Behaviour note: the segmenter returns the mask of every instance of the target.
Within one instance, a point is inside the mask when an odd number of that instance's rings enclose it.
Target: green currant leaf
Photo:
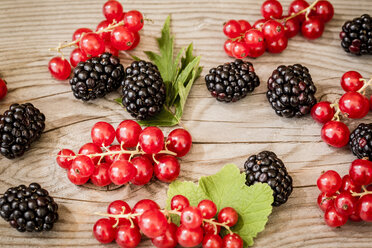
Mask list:
[[[172,113],[166,109],[164,108],[163,108],[160,113],[159,113],[155,116],[147,120],[137,121],[140,125],[149,126],[173,126],[178,124],[179,123],[179,119]]]
[[[121,106],[121,107],[125,107],[124,106],[122,102],[122,98],[121,97],[119,98],[114,99],[114,103],[115,102]]]

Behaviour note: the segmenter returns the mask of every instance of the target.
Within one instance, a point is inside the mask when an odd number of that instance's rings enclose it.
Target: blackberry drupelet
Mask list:
[[[130,66],[126,68],[126,75],[122,83],[123,88],[122,89],[123,94],[122,103],[130,114],[138,120],[144,120],[157,114],[161,111],[166,98],[166,90],[165,85],[158,69],[154,64],[144,61],[134,61]]]
[[[71,88],[75,97],[84,101],[94,100],[94,99],[103,97],[107,94],[118,89],[125,75],[124,67],[120,64],[120,60],[116,57],[109,53],[105,53],[98,57],[94,57],[84,62],[80,62],[75,68],[73,72],[74,74],[73,78],[70,79]]]
[[[38,139],[41,135],[45,127],[45,116],[35,107],[30,103],[26,103],[24,104],[12,104],[9,109],[3,113],[0,117],[0,153],[9,159],[13,159],[22,156],[30,147],[31,143]]]
[[[235,102],[245,97],[247,93],[251,92],[260,85],[259,77],[255,73],[253,65],[249,62],[243,61],[237,58],[234,62],[226,63],[215,68],[210,69],[209,73],[205,77],[206,85],[212,96],[216,98],[218,101],[231,102]]]
[[[356,155],[359,159],[366,157],[370,159],[368,160],[372,160],[372,123],[368,124],[361,123],[358,126],[350,135],[349,144],[350,148],[354,155]]]
[[[346,21],[342,27],[342,31],[340,33],[341,45],[346,52],[358,55],[368,54],[372,55],[372,18],[367,14],[365,14],[360,17],[349,21]]]
[[[277,115],[288,118],[297,117],[301,117],[310,113],[311,107],[317,103],[316,99],[314,95],[317,89],[314,84],[307,68],[299,64],[287,66],[282,65],[275,69],[268,81],[268,89],[266,96]]]
[[[53,198],[49,196],[48,191],[44,189],[37,183],[32,183],[27,187],[24,185],[20,185],[16,187],[9,188],[0,199],[0,216],[5,220],[10,223],[11,226],[22,232],[28,231],[29,232],[33,232],[48,231],[52,229],[54,224],[58,219],[58,205],[54,202]]]
[[[258,182],[262,183],[266,183],[273,189],[273,193],[274,199],[273,206],[279,206],[285,203],[288,199],[293,189],[291,176],[288,173],[285,166],[281,160],[277,157],[275,153],[268,151],[263,151],[258,154],[250,156],[247,160],[244,165],[246,176],[246,185],[250,186]]]

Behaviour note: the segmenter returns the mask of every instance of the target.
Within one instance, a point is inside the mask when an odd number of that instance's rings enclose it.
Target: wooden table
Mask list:
[[[128,0],[123,3],[125,10],[138,9],[154,22],[147,23],[141,34],[141,44],[132,54],[143,57],[143,50],[157,50],[155,40],[167,15],[172,13],[172,30],[175,35],[177,49],[193,41],[197,54],[202,56],[203,73],[192,89],[183,117],[183,123],[191,132],[194,143],[190,154],[181,160],[182,169],[179,179],[196,181],[202,176],[216,173],[225,163],[234,163],[241,168],[249,155],[265,150],[272,150],[284,161],[294,180],[294,190],[287,204],[274,209],[265,230],[255,239],[255,247],[372,247],[372,223],[350,223],[338,229],[332,229],[325,225],[322,212],[317,208],[316,201],[319,192],[315,184],[317,178],[323,170],[333,169],[344,175],[355,158],[348,149],[333,149],[320,140],[320,126],[309,117],[298,119],[286,119],[276,116],[265,98],[266,81],[271,73],[278,65],[300,63],[308,67],[318,88],[317,99],[333,101],[343,93],[338,81],[342,74],[349,70],[356,70],[366,77],[371,76],[372,56],[357,57],[348,55],[340,48],[339,32],[344,21],[372,11],[372,2],[367,0],[333,0],[336,13],[320,39],[309,41],[300,36],[293,38],[284,52],[277,55],[267,53],[258,59],[251,59],[261,80],[261,86],[250,95],[237,103],[227,104],[217,102],[207,91],[203,77],[210,68],[231,60],[224,53],[222,47],[225,38],[222,32],[222,23],[229,19],[247,19],[252,23],[259,18],[261,1],[248,0],[218,1],[203,0],[176,1]],[[0,158],[0,193],[12,186],[37,182],[47,189],[59,203],[60,220],[52,231],[40,234],[18,233],[4,221],[0,221],[0,247],[50,247],[54,246],[75,247],[96,247],[100,246],[92,236],[92,226],[98,218],[93,212],[104,211],[110,202],[117,199],[123,199],[132,205],[141,198],[152,198],[164,207],[168,185],[155,180],[143,187],[129,185],[121,188],[97,189],[90,184],[78,187],[69,182],[65,171],[56,165],[55,156],[60,148],[71,148],[75,150],[90,139],[90,129],[96,121],[108,121],[116,126],[122,120],[130,118],[129,114],[111,100],[120,95],[114,92],[99,100],[84,103],[73,98],[68,82],[53,81],[47,69],[47,63],[54,54],[47,50],[62,41],[71,39],[72,32],[80,27],[94,28],[103,18],[101,11],[103,1],[91,0],[38,1],[2,0],[0,4],[0,73],[8,81],[9,94],[0,104],[1,113],[12,103],[33,102],[47,117],[45,133],[22,158],[13,160]],[[372,122],[370,113],[365,120],[348,122],[353,129],[360,122]],[[126,67],[131,61],[123,53],[120,57]],[[141,247],[152,247],[151,242],[147,240],[141,243]],[[291,1],[281,1],[286,9]],[[117,247],[113,244],[104,247]],[[172,128],[163,128],[167,132]]]

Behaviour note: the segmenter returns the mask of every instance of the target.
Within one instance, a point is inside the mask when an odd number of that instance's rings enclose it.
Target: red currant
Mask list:
[[[333,6],[329,1],[323,0],[318,2],[317,2],[315,6],[315,15],[321,19],[324,23],[328,22],[332,19],[334,14],[334,10]]]
[[[183,209],[183,210],[181,214],[181,218],[180,220],[182,225],[189,229],[193,229],[201,226],[203,219],[202,213],[200,209],[194,206],[190,206]]]
[[[141,126],[136,122],[132,120],[125,120],[119,124],[116,130],[116,137],[117,141],[125,147],[127,148],[134,147],[137,145],[139,138],[140,134],[142,130]]]
[[[349,193],[355,192],[357,193],[361,191],[361,185],[357,185],[351,178],[350,175],[346,175],[342,177],[342,182],[340,190],[342,192],[351,192]]]
[[[342,182],[342,180],[340,176],[337,172],[332,170],[328,170],[319,177],[317,181],[317,185],[320,191],[328,194],[331,195],[333,194],[340,189]]]
[[[62,149],[58,154],[56,160],[59,166],[65,169],[69,169],[72,163],[73,159],[65,156],[75,156],[75,154],[72,150],[68,149]]]
[[[348,144],[350,132],[348,127],[343,123],[339,121],[330,121],[326,123],[325,123],[321,131],[321,136],[324,142],[334,147],[342,147]]]
[[[355,71],[349,71],[345,73],[344,73],[341,79],[341,85],[344,90],[344,91],[348,92],[349,91],[358,91],[364,84],[364,82],[359,79],[362,79],[362,75],[359,73]]]
[[[340,98],[339,103],[339,107],[341,111],[342,112],[347,114],[349,118],[356,119],[362,118],[366,116],[368,113],[370,108],[368,98],[357,92],[347,92]]]
[[[91,159],[87,156],[83,155],[80,155],[76,157],[72,162],[70,169],[74,170],[76,173],[82,177],[90,177],[93,173],[95,168],[93,163]]]
[[[76,67],[79,62],[85,62],[88,58],[85,53],[82,52],[80,48],[76,48],[71,52],[70,57],[70,62],[73,67]]]
[[[235,41],[233,44],[232,50],[232,54],[235,58],[240,59],[242,59],[248,56],[248,49],[244,41]]]
[[[289,39],[295,36],[299,33],[300,29],[300,25],[298,20],[296,18],[292,18],[284,22],[283,24],[284,28],[286,37]]]
[[[335,112],[334,108],[332,106],[331,108],[331,103],[327,101],[321,101],[323,102],[319,102],[312,107],[311,111],[311,115],[313,119],[319,123],[323,124],[329,121],[331,121],[334,116]]]
[[[210,219],[214,217],[217,213],[217,208],[216,204],[213,201],[206,199],[199,202],[198,207],[200,210],[202,214],[203,218]]]
[[[109,21],[105,20],[102,21],[97,25],[96,32],[107,28],[111,23]],[[105,31],[107,32],[102,32],[98,34],[101,39],[106,42],[106,41],[110,41],[110,31]]]
[[[87,28],[81,28],[77,29],[73,34],[72,39],[74,41],[80,39],[83,34],[85,34],[93,32],[91,29]]]
[[[337,212],[335,208],[336,207],[330,206],[326,211],[324,217],[326,224],[331,227],[338,227],[343,225],[347,223],[348,217]]]
[[[353,161],[349,170],[349,174],[354,183],[358,185],[368,185],[372,183],[372,162],[367,160],[361,159],[357,159]]]
[[[325,26],[323,21],[316,17],[310,17],[302,23],[301,30],[303,36],[308,39],[313,40],[311,39],[316,39],[322,36]]]
[[[226,248],[243,248],[243,241],[241,237],[237,234],[236,233],[232,233],[224,236],[223,241],[223,247]]]
[[[372,222],[372,195],[370,194],[368,194],[363,196],[359,199],[357,208],[357,212],[361,219],[368,222]]]
[[[105,244],[110,243],[115,239],[116,231],[114,230],[112,221],[106,218],[101,218],[103,219],[99,219],[95,224],[93,228],[93,233],[95,237],[100,243],[104,243]]]
[[[212,234],[209,234],[205,235],[203,240],[202,243],[202,247],[205,248],[222,248],[223,246],[223,242],[222,238],[218,235]]]
[[[109,146],[114,141],[115,137],[115,130],[112,125],[106,122],[98,122],[92,127],[91,132],[91,137],[94,144],[101,146]]]
[[[103,13],[105,17],[111,24],[113,20],[116,20],[117,22],[123,19],[123,8],[119,1],[112,0],[108,0],[103,6]]]
[[[139,11],[135,10],[130,10],[132,11],[127,12],[124,17],[124,24],[129,30],[133,32],[137,32],[141,30],[143,28],[144,24],[143,16],[142,15]]]
[[[343,215],[348,216],[349,216],[354,213],[357,203],[356,199],[348,192],[341,192],[341,193],[337,195],[336,199],[334,201],[334,205],[337,212]]]
[[[150,209],[141,214],[138,221],[138,226],[139,224],[140,229],[146,236],[150,238],[154,238],[162,235],[166,232],[168,224],[167,220],[163,213],[156,209]]]
[[[123,185],[127,183],[135,177],[137,173],[136,169],[133,164],[125,160],[116,160],[116,161],[112,163],[109,169],[109,175],[112,182],[116,185]]]
[[[118,55],[119,57],[119,50],[112,46],[111,41],[105,41],[105,52],[111,53],[112,55],[117,57]]]
[[[127,214],[131,213],[131,209],[129,205],[124,201],[120,200],[117,200],[110,203],[107,209],[107,213],[109,214],[118,215],[123,214]],[[130,222],[128,219],[124,218],[119,218],[119,225],[130,224]],[[110,220],[115,223],[116,223],[116,219],[112,217],[110,217]]]
[[[248,31],[247,31],[244,36],[244,41],[246,45],[246,47],[248,51],[248,56],[251,57],[255,58],[260,56],[263,55],[266,49],[266,42],[265,44],[264,36],[262,32],[256,29],[252,29]]]
[[[118,160],[129,160],[130,154],[108,154],[110,155],[105,155],[104,158],[106,163],[111,164],[115,161]],[[122,150],[120,145],[113,145],[108,148],[109,153],[110,152],[122,151],[120,150]],[[125,151],[125,148],[124,149]]]
[[[262,31],[264,25],[266,21],[265,19],[260,19],[258,20],[254,23],[252,27],[254,28],[252,29],[258,29],[256,30]]]
[[[286,48],[288,44],[288,38],[284,36],[282,37],[281,37],[276,40],[271,40],[271,41],[267,43],[267,50],[271,53],[279,53],[283,52]]]
[[[125,224],[127,225],[120,225],[117,230],[115,240],[117,244],[118,245],[123,248],[133,248],[137,247],[141,240],[141,235],[139,230],[138,227],[134,226],[133,227],[129,224]]]
[[[334,199],[329,195],[327,193],[321,192],[318,197],[317,200],[318,205],[320,209],[324,212],[329,208],[329,207],[334,205]]]
[[[93,154],[98,154],[102,153],[102,151],[100,147],[93,143],[85,143],[80,149],[78,153],[78,154],[83,155],[88,155],[86,156]],[[96,156],[91,158],[94,164],[96,164],[98,163],[100,158],[99,156]]]
[[[183,247],[193,247],[198,245],[202,242],[203,238],[203,229],[200,227],[195,228],[193,229],[189,229],[183,225],[180,225],[177,230],[176,234],[178,243]]]
[[[238,22],[240,25],[241,33],[244,33],[250,29],[251,29],[251,26],[249,22],[245,20],[238,20]]]
[[[132,50],[136,48],[140,42],[141,38],[140,39],[140,34],[137,32],[133,32],[134,37],[134,41],[132,45],[129,49],[130,50]]]
[[[230,40],[232,39],[227,39],[224,44],[224,48],[225,52],[228,56],[233,57],[232,50],[232,49],[234,45],[234,41]]]
[[[100,38],[98,34],[92,33],[87,33],[89,34],[84,34],[81,38],[79,45],[80,48],[85,54],[90,55],[94,57],[98,56],[104,52],[105,50],[105,46],[104,41]]]
[[[154,173],[157,178],[161,181],[168,183],[172,182],[173,181],[179,176],[180,170],[180,165],[178,161],[174,156],[168,155],[164,155],[158,159],[158,163],[155,164],[154,169]]]
[[[309,7],[309,3],[308,3],[304,0],[296,0],[292,2],[289,7],[289,15],[291,15],[299,12],[303,10],[308,7]],[[304,21],[305,17],[305,13],[303,13],[296,17],[300,22]]]
[[[133,208],[132,211],[133,214],[142,213],[143,213],[148,210],[153,209],[160,209],[159,205],[155,202],[149,199],[144,199],[139,201],[138,201]],[[139,218],[138,216],[133,220],[137,223]]]
[[[163,235],[153,238],[152,241],[153,245],[158,248],[173,248],[177,246],[177,238],[176,234],[177,230],[177,225],[176,225],[173,223],[169,223],[165,232]]]
[[[130,182],[135,185],[144,185],[148,183],[151,179],[153,175],[153,167],[151,162],[147,157],[143,156],[139,156],[132,159],[131,162],[133,164],[137,171],[136,175]]]
[[[68,178],[73,184],[78,185],[82,185],[86,183],[89,179],[89,177],[83,177],[72,168],[70,168],[69,170],[68,168],[67,174]]]
[[[51,74],[55,79],[60,80],[65,80],[70,76],[71,72],[71,66],[68,61],[64,58],[60,57],[54,57],[49,61],[48,68]]]
[[[349,219],[354,222],[358,222],[362,221],[362,220],[357,212],[357,209],[353,214],[349,216]]]
[[[204,231],[205,235],[210,234],[219,234],[221,230],[221,226],[219,225],[214,225],[210,223],[206,222],[203,222],[202,226]]]
[[[94,170],[92,175],[90,177],[91,182],[95,185],[101,187],[107,186],[107,185],[111,184],[111,182],[108,171],[110,166],[108,163],[102,163],[98,165],[97,165]]]
[[[218,220],[220,223],[224,223],[230,227],[234,226],[237,223],[238,219],[238,215],[234,208],[228,207],[224,207],[226,208],[221,209],[219,213],[218,214]]]
[[[265,38],[268,42],[269,43],[275,40],[276,41],[280,38],[284,37],[285,36],[285,32],[284,28],[282,24],[275,20],[267,20],[263,26],[263,30],[262,31]]]
[[[182,157],[186,155],[189,151],[191,148],[192,142],[192,138],[189,132],[184,129],[179,128],[174,130],[170,132],[167,138],[166,142],[168,150],[175,152],[177,157]]]
[[[239,22],[235,20],[230,20],[226,22],[223,27],[223,31],[226,36],[230,38],[235,38],[239,36],[242,32],[241,27]]]
[[[164,146],[164,135],[162,131],[159,128],[155,127],[148,127],[143,130],[142,131],[139,136],[139,143],[143,151],[150,154],[156,154],[162,150]]]
[[[261,8],[261,12],[262,16],[266,19],[280,19],[282,16],[283,10],[282,6],[279,1],[275,0],[267,0],[262,4]]]
[[[6,81],[0,78],[0,100],[2,100],[6,95],[8,91],[6,84]]]
[[[185,208],[190,206],[189,200],[184,196],[182,195],[175,195],[171,200],[171,208],[172,210],[183,211]]]
[[[132,46],[135,40],[134,33],[127,28],[123,26],[118,26],[120,27],[116,27],[111,33],[111,43],[116,49],[121,50],[129,50]]]

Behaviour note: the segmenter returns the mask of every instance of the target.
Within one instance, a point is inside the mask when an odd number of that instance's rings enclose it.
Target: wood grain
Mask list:
[[[222,46],[225,38],[221,30],[223,22],[229,19],[248,19],[251,23],[260,18],[261,1],[247,0],[220,1],[200,0],[178,1],[162,0],[128,0],[123,3],[125,10],[138,9],[154,22],[147,22],[141,34],[141,44],[132,54],[143,58],[143,50],[156,50],[155,40],[167,15],[172,13],[172,31],[175,35],[176,47],[179,48],[193,42],[198,55],[202,56],[203,73],[192,89],[183,118],[183,124],[192,134],[194,143],[191,153],[182,159],[180,180],[196,181],[201,176],[216,173],[225,163],[235,163],[241,168],[249,155],[265,150],[273,150],[283,160],[294,179],[294,192],[286,205],[274,209],[266,228],[255,240],[255,247],[371,247],[372,237],[372,225],[367,223],[350,223],[339,229],[328,228],[324,223],[321,212],[316,205],[317,189],[315,185],[316,179],[323,170],[334,169],[343,174],[347,172],[350,163],[355,158],[348,149],[332,149],[320,140],[320,126],[309,117],[298,119],[284,119],[276,116],[265,98],[266,80],[277,65],[300,63],[308,67],[318,88],[317,97],[323,100],[334,100],[342,94],[338,80],[345,71],[356,70],[366,77],[371,75],[372,60],[370,56],[357,57],[348,55],[341,49],[338,34],[344,21],[363,14],[372,12],[372,1],[364,0],[332,0],[336,13],[333,20],[327,24],[323,37],[314,41],[308,41],[300,36],[293,38],[284,52],[277,55],[267,53],[258,59],[251,60],[261,80],[261,86],[245,99],[233,104],[220,103],[211,98],[205,86],[203,78],[210,68],[231,60],[223,53]],[[155,180],[145,186],[127,186],[118,188],[98,189],[89,184],[79,187],[72,185],[68,180],[64,171],[55,164],[55,155],[60,148],[71,148],[77,151],[84,142],[88,142],[90,128],[96,121],[107,121],[115,125],[131,116],[111,100],[120,95],[113,93],[93,102],[83,103],[73,98],[68,83],[52,80],[47,70],[47,63],[54,54],[47,50],[65,40],[70,40],[74,30],[80,27],[94,28],[102,18],[101,9],[103,1],[93,0],[36,1],[18,0],[2,0],[0,6],[0,59],[0,74],[8,82],[9,94],[0,104],[1,113],[13,102],[31,102],[47,116],[46,130],[41,138],[24,157],[11,161],[0,157],[0,192],[4,192],[8,187],[37,181],[50,191],[59,203],[61,219],[52,232],[34,235],[19,233],[9,227],[6,222],[0,220],[0,247],[100,247],[91,234],[92,225],[98,218],[91,213],[104,210],[110,201],[123,198],[132,205],[140,199],[151,198],[164,205],[168,185]],[[131,61],[124,53],[119,56],[126,67]],[[151,247],[151,241],[145,240],[140,247]],[[362,120],[347,123],[353,128]],[[283,5],[287,10],[290,0],[284,0]],[[362,122],[372,122],[370,114]],[[163,128],[166,133],[172,129]],[[105,247],[115,247],[114,243]]]

